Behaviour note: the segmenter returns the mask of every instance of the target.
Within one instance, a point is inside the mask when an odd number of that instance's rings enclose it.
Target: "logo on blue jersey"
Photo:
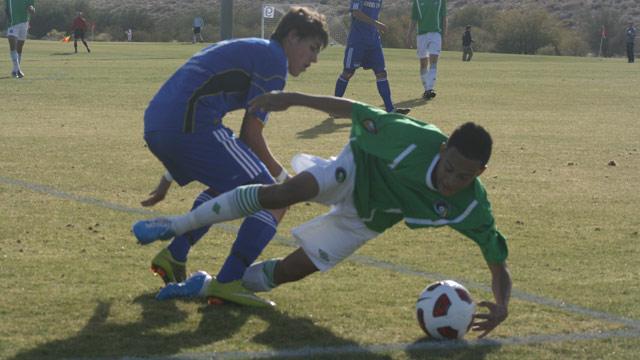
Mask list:
[[[449,206],[445,201],[441,200],[437,201],[433,204],[433,206],[434,210],[439,217],[442,218],[446,218],[447,215],[449,211]]]
[[[379,9],[381,6],[381,2],[369,1],[364,1],[363,3],[363,7],[373,8],[375,9]]]
[[[335,178],[338,183],[342,183],[346,180],[347,174],[346,170],[344,168],[340,167],[338,167],[335,172]]]

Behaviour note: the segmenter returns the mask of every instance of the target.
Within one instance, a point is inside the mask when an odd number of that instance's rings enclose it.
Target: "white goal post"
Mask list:
[[[348,27],[350,23],[350,15],[348,6],[331,6],[320,4],[291,4],[285,3],[271,4],[263,3],[262,7],[261,26],[261,38],[268,38],[275,29],[278,23],[291,6],[303,6],[311,8],[326,16],[329,33],[329,45],[345,45],[347,40],[348,32]]]

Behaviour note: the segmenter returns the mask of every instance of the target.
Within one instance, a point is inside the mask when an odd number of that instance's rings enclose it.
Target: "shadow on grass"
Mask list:
[[[12,360],[80,358],[163,357],[177,354],[184,351],[188,353],[190,349],[211,344],[231,338],[240,330],[251,317],[258,317],[269,324],[268,329],[252,338],[244,341],[265,344],[273,352],[294,350],[310,346],[316,347],[331,346],[348,346],[356,350],[356,357],[364,359],[388,359],[387,356],[370,353],[351,340],[340,338],[326,328],[316,325],[310,319],[289,316],[275,309],[254,309],[231,305],[201,307],[202,319],[196,329],[178,332],[172,331],[171,327],[186,320],[188,316],[187,312],[177,309],[175,301],[157,302],[152,294],[144,294],[135,299],[134,303],[143,306],[139,321],[126,323],[115,323],[109,321],[111,302],[98,302],[93,315],[76,335],[69,338],[43,343],[32,349],[18,353]],[[242,355],[245,349],[240,348],[232,350]],[[252,353],[245,353],[249,358]],[[323,357],[316,354],[314,358]]]
[[[351,119],[337,119],[333,117],[328,117],[319,124],[311,128],[298,132],[297,137],[301,139],[312,139],[317,138],[322,135],[332,134],[341,129],[351,127]],[[408,108],[412,109],[418,107],[427,105],[429,103],[421,98],[401,102],[394,104],[399,108]],[[407,115],[411,116],[411,112]]]
[[[421,359],[476,360],[485,359],[488,354],[499,349],[499,344],[488,341],[486,346],[469,346],[465,340],[455,341],[448,341],[442,342],[425,337],[414,342],[406,352],[409,359]]]
[[[50,56],[66,56],[73,55],[76,53],[72,52],[54,52],[56,53],[51,53]]]
[[[303,139],[313,139],[323,135],[331,134],[343,128],[351,128],[351,120],[345,118],[337,119],[333,117],[328,117],[323,121],[319,124],[311,128],[297,133],[297,137]]]

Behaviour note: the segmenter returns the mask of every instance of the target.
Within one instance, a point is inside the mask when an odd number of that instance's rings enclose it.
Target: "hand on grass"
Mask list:
[[[150,207],[162,201],[166,196],[171,185],[171,182],[169,181],[163,176],[157,186],[153,191],[149,193],[149,197],[141,202],[141,205],[145,207]]]
[[[490,313],[479,313],[475,315],[472,326],[472,330],[483,332],[477,337],[482,338],[489,334],[494,329],[507,318],[508,314],[506,307],[487,301],[482,301],[477,305],[488,309]]]

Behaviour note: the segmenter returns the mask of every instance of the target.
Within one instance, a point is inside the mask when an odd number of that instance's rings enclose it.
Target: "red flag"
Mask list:
[[[602,25],[601,33],[601,37],[602,39],[606,39],[607,37],[607,33],[604,25]]]

